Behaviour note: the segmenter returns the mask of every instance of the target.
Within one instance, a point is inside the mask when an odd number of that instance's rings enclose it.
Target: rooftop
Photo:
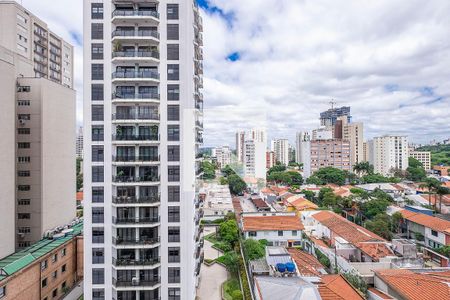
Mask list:
[[[298,216],[284,215],[280,215],[276,216],[272,215],[260,216],[248,216],[242,215],[242,223],[243,231],[265,231],[288,230],[303,230],[304,228]]]
[[[10,276],[33,263],[33,262],[51,252],[68,241],[81,234],[83,229],[83,222],[81,222],[70,228],[72,230],[61,237],[56,239],[43,239],[38,242],[27,248],[10,255],[0,260],[0,280],[4,279],[5,277]]]
[[[317,286],[299,277],[282,277],[260,276],[254,276],[256,290],[254,291],[259,294],[261,300],[320,300],[321,298]]]
[[[296,264],[300,275],[305,276],[319,276],[327,273],[326,272],[323,266],[317,259],[317,258],[312,255],[298,249],[294,248],[289,248],[288,251],[292,258]]]
[[[429,270],[421,271],[416,271],[401,269],[395,269],[375,271],[376,276],[380,278],[391,289],[406,299],[415,300],[445,300],[450,299],[450,270],[448,268],[442,271],[433,271]]]
[[[325,275],[321,277],[322,282],[319,286],[319,290],[322,300],[360,300],[365,299],[357,291],[356,289],[352,287],[342,275]]]
[[[402,214],[404,219],[405,219],[411,222],[419,224],[437,231],[448,233],[450,233],[450,221],[445,220],[435,217],[430,216],[422,213],[414,212],[406,210],[402,210],[400,211]]]
[[[392,250],[386,243],[382,242],[366,242],[362,243],[359,243],[356,245],[359,249],[372,258],[376,261],[379,261],[380,258],[383,258],[389,256],[396,256]]]

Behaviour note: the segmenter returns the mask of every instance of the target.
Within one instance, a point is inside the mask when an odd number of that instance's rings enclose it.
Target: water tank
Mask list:
[[[282,273],[284,273],[286,270],[286,265],[282,263],[277,263],[276,268],[277,266],[277,270]]]
[[[293,272],[295,271],[295,267],[294,263],[291,262],[287,262],[285,265],[288,272]]]

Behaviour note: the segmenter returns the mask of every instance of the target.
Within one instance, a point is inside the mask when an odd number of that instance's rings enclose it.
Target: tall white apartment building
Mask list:
[[[79,158],[83,158],[83,148],[84,144],[83,131],[83,127],[79,127],[77,132],[76,139],[76,157]]]
[[[0,103],[1,108],[0,117],[0,167],[3,175],[0,181],[1,192],[0,199],[1,204],[0,217],[2,225],[0,232],[0,258],[40,240],[45,232],[71,222],[76,213],[75,200],[75,92],[73,88],[73,47],[50,30],[45,22],[14,1],[0,1],[0,88],[1,92]]]
[[[249,138],[258,142],[261,142],[265,144],[267,143],[267,139],[266,132],[264,129],[258,128],[254,128],[250,130],[249,134]]]
[[[84,299],[149,300],[155,299],[188,300],[195,299],[195,289],[203,256],[199,225],[201,215],[196,190],[196,177],[199,173],[200,161],[195,158],[202,141],[202,119],[203,98],[200,90],[203,86],[202,75],[202,22],[195,0],[84,0],[84,150],[85,240]]]
[[[393,169],[407,170],[408,164],[408,138],[405,136],[384,136],[382,137],[376,137],[368,142],[368,147],[369,161],[374,167],[375,173],[379,173],[386,176],[391,175]]]
[[[409,152],[409,156],[414,158],[418,160],[418,161],[422,163],[424,169],[427,170],[431,170],[431,152],[429,151],[415,151],[415,150]]]
[[[289,164],[289,141],[286,139],[275,139],[273,145],[274,145],[274,149],[276,162],[278,162],[286,166]]]
[[[259,179],[266,179],[266,144],[257,140],[249,139],[245,141],[244,148],[245,151],[244,158],[245,176],[251,177]]]
[[[353,166],[358,163],[364,161],[364,151],[363,146],[364,140],[363,123],[361,122],[348,123],[348,116],[342,116],[337,119],[335,126],[335,138],[343,139],[350,142],[350,146],[351,154],[350,152],[351,165]]]
[[[215,155],[217,163],[220,169],[226,166],[231,164],[231,154],[232,154],[231,150],[229,146],[223,146],[221,147],[215,148]]]
[[[310,151],[305,151],[304,147],[306,142],[309,142],[311,139],[310,134],[307,132],[297,132],[296,135],[296,143],[295,147],[296,153],[296,162],[300,164],[300,162],[304,164],[306,160],[310,158],[310,155],[306,155],[304,154]]]
[[[236,154],[238,162],[244,163],[244,151],[245,135],[245,131],[237,131],[236,134],[235,139],[236,137]]]

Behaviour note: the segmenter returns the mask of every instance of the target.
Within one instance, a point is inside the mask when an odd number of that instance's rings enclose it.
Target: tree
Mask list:
[[[306,183],[308,184],[323,185],[324,183],[320,178],[314,175],[311,176],[306,179]]]
[[[230,176],[228,175],[236,174],[236,172],[228,165],[227,164],[224,168],[223,167],[221,171],[225,176],[226,177]]]
[[[303,184],[303,178],[301,174],[295,171],[287,171],[287,174],[290,176],[291,180],[291,184],[299,185]]]
[[[347,177],[346,175],[347,175],[345,171],[336,168],[330,167],[326,167],[318,170],[312,175],[318,178],[325,184],[330,183],[340,185],[344,185]]]
[[[205,179],[214,179],[215,177],[215,172],[216,166],[210,162],[205,160],[205,161],[202,162],[201,169],[203,173],[202,178]]]
[[[375,173],[374,172],[374,167],[369,162],[365,161],[361,162],[360,162],[354,165],[353,170],[354,171],[359,175],[361,176],[363,174],[367,175]]]
[[[388,240],[392,240],[392,234],[390,230],[392,226],[391,225],[391,221],[390,216],[384,213],[381,213],[376,215],[373,219],[366,222],[365,224],[365,228],[374,233]]]
[[[268,176],[269,175],[274,172],[282,172],[286,171],[286,166],[284,165],[278,164],[274,166],[267,171]]]
[[[428,177],[430,178],[426,178],[423,183],[418,186],[421,188],[426,188],[428,189],[429,199],[428,198],[430,207],[431,205],[431,198],[434,193],[435,195],[435,191],[441,186],[441,182],[438,180],[434,178]],[[434,199],[436,200],[436,198]],[[434,202],[436,203],[436,201]]]
[[[371,219],[377,215],[383,213],[385,213],[387,208],[390,204],[390,201],[380,198],[376,198],[370,200],[366,202],[361,203],[360,211],[368,218]]]
[[[273,181],[279,184],[290,185],[292,184],[291,178],[287,172],[281,172],[275,171],[277,172],[272,172],[267,176],[267,180],[269,181]]]
[[[220,177],[219,180],[220,185],[227,185],[228,183],[228,181],[226,177]]]
[[[222,222],[219,226],[219,231],[218,231],[220,238],[221,241],[225,241],[233,247],[238,240],[239,236],[239,232],[238,227],[235,220],[228,220],[224,222]]]
[[[408,157],[408,168],[406,169],[407,173],[406,179],[417,182],[420,181],[424,180],[426,177],[426,172],[423,167],[422,163],[416,159],[412,157]]]
[[[83,188],[83,174],[81,168],[81,164],[83,160],[81,158],[77,158],[76,161],[76,190],[79,191]]]
[[[315,196],[315,193],[312,191],[307,190],[303,189],[301,192],[301,194],[304,194],[306,199],[310,200],[308,201],[313,201]]]
[[[401,222],[403,221],[403,215],[399,212],[395,212],[391,217],[392,231],[396,233],[399,233],[400,231]]]
[[[263,244],[256,240],[252,239],[246,239],[244,242],[244,249],[248,260],[252,260],[264,257],[265,255],[265,247]]]
[[[232,174],[227,177],[228,182],[230,191],[232,194],[237,195],[243,193],[245,189],[246,191],[247,186],[245,182],[242,179],[242,178],[235,174]]]
[[[439,212],[442,212],[442,196],[448,194],[450,194],[450,189],[446,187],[442,186],[440,186],[436,188],[436,194],[439,195]]]
[[[220,261],[224,264],[230,273],[237,274],[237,273],[239,269],[239,258],[235,251],[228,251],[230,252],[226,252],[222,257]]]

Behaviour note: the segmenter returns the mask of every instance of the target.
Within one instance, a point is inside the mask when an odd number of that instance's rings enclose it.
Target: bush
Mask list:
[[[243,296],[241,291],[239,290],[233,290],[231,294],[232,300],[242,300]]]
[[[238,279],[234,277],[232,277],[232,278],[223,283],[223,289],[224,299],[229,300],[242,300],[242,293],[240,289],[240,285]],[[238,295],[239,292],[239,297]]]
[[[265,247],[264,242],[260,242],[256,240],[252,239],[246,239],[243,244],[246,255],[247,260],[253,260],[264,257],[265,255]]]
[[[332,267],[331,266],[331,263],[328,257],[321,252],[320,250],[316,249],[315,248],[315,253],[320,263],[324,266],[328,268]]]
[[[226,252],[231,251],[232,249],[232,248],[228,243],[224,242],[218,242],[213,244],[213,247],[218,249],[225,253]]]
[[[239,266],[241,279],[242,283],[244,300],[251,300],[252,298],[252,296],[249,285],[248,284],[247,274],[245,270],[244,262],[242,257],[240,255],[239,260]]]
[[[221,223],[219,227],[219,240],[220,240],[227,243],[233,247],[238,240],[239,236],[239,230],[236,222],[233,218],[229,220]]]

